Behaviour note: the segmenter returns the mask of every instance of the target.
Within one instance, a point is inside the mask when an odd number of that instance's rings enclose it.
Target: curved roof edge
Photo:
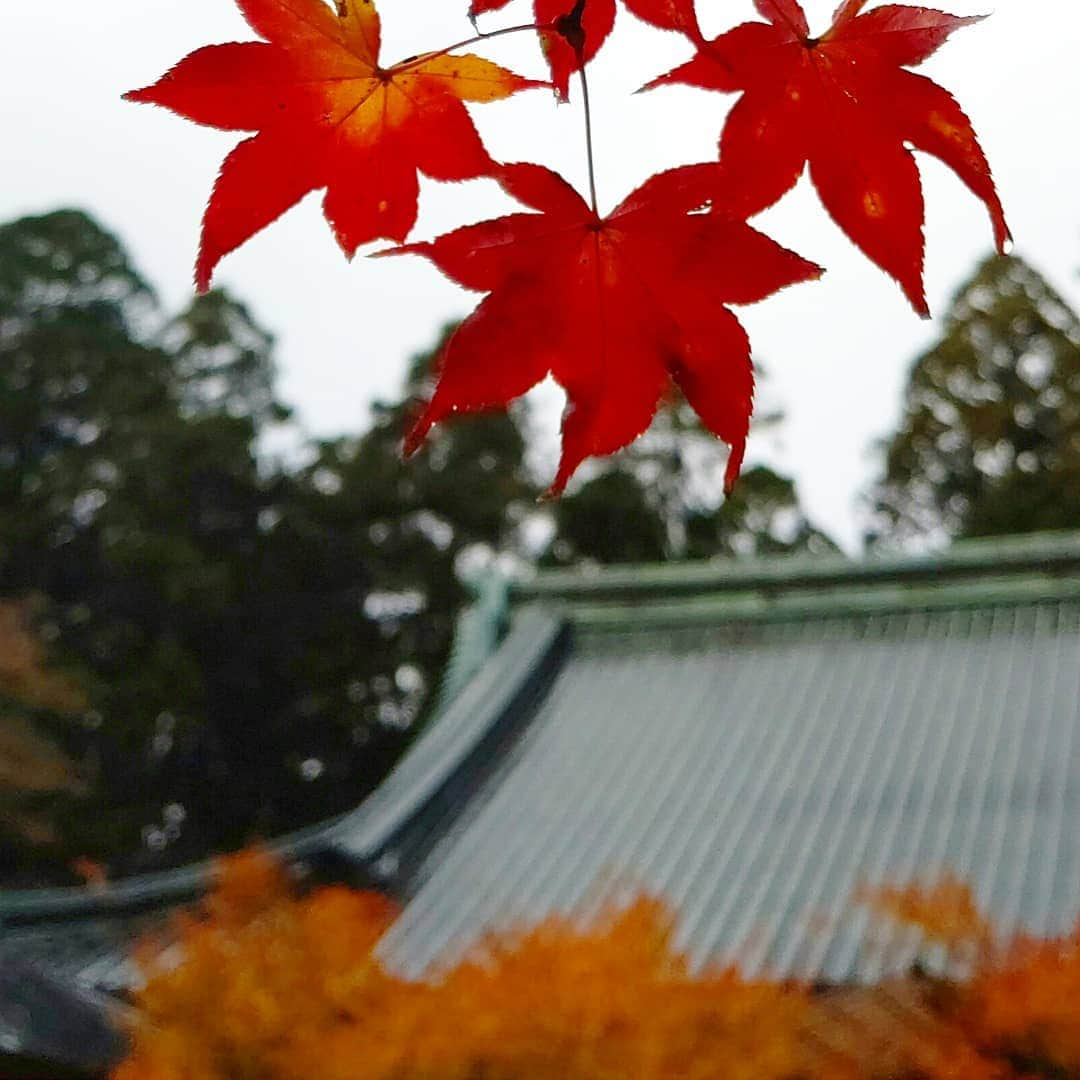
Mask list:
[[[353,811],[267,842],[266,848],[288,862],[333,854],[381,876],[371,863],[403,837],[411,825],[450,789],[473,786],[482,770],[485,754],[511,732],[568,647],[570,630],[565,621],[537,609],[522,613],[500,646],[490,639],[492,654],[484,652],[483,668],[465,683],[408,750],[384,781]],[[213,883],[216,863],[209,859],[180,868],[123,879],[105,888],[68,887],[34,890],[0,891],[0,928],[54,920],[100,917],[181,903],[204,893]]]
[[[534,606],[520,613],[501,645],[435,719],[394,770],[355,812],[332,826],[336,850],[358,862],[370,862],[399,843],[417,819],[453,791],[452,803],[468,795],[490,766],[490,756],[531,717],[531,705],[544,691],[569,649],[572,632],[567,621]]]
[[[868,558],[787,556],[779,558],[606,568],[589,571],[544,571],[529,579],[510,580],[496,573],[479,584],[476,603],[462,613],[434,719],[387,777],[354,811],[267,842],[267,849],[288,861],[335,854],[381,878],[373,863],[402,840],[412,825],[451,791],[469,791],[483,772],[484,756],[529,712],[529,702],[564,654],[574,625],[601,626],[626,622],[661,624],[706,618],[747,619],[833,614],[876,606],[931,606],[945,599],[977,604],[1006,595],[1022,601],[1080,591],[1080,532],[1059,532],[961,542],[942,552]],[[0,926],[107,915],[183,902],[199,895],[213,883],[215,862],[209,860],[172,870],[124,879],[101,891],[78,887],[0,892]]]

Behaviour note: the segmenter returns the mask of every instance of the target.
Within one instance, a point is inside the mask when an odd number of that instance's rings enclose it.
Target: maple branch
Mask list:
[[[497,37],[528,31],[540,33],[558,33],[554,23],[531,23],[517,25],[486,32],[479,32],[474,36],[437,50],[408,58],[393,66],[392,71],[396,73],[403,72],[460,49]]]
[[[598,214],[598,203],[596,187],[594,157],[592,122],[588,82],[584,63],[579,70],[585,121],[586,146],[591,205],[594,214]]]

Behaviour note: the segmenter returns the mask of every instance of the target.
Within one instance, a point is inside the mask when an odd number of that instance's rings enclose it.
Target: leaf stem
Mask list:
[[[585,66],[583,63],[579,70],[585,121],[586,148],[591,206],[594,213],[598,215],[598,204],[595,173],[592,119],[588,83]]]
[[[541,33],[556,33],[555,25],[551,23],[531,23],[517,25],[487,32],[479,32],[474,36],[437,50],[408,58],[393,66],[390,70],[396,74],[421,65],[431,60],[448,54],[454,51],[494,38],[516,33],[531,31]]]

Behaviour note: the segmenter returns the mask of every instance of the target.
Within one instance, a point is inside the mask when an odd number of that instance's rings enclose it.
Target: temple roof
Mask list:
[[[585,913],[627,889],[662,893],[680,920],[679,940],[696,962],[736,960],[749,972],[830,982],[869,982],[908,967],[920,946],[910,931],[884,935],[853,902],[859,886],[959,874],[1002,929],[1057,933],[1074,923],[1080,904],[1080,762],[1080,534],[1052,534],[958,544],[945,553],[851,561],[838,557],[542,573],[521,581],[490,575],[461,621],[437,714],[385,782],[355,812],[278,842],[281,855],[399,895],[406,908],[382,947],[388,961],[409,974],[454,958],[484,931],[559,911]],[[103,894],[71,889],[0,895],[0,952],[101,989],[123,973],[124,925],[200,893],[213,873],[204,865],[116,884]],[[79,936],[93,944],[80,961]]]
[[[457,647],[442,725],[465,707],[475,723],[490,731],[476,690],[486,682],[505,696],[524,655],[532,677],[502,720],[519,733],[467,798],[457,799],[453,823],[408,866],[408,907],[385,943],[386,955],[411,973],[450,958],[486,929],[559,911],[590,911],[614,890],[643,889],[665,896],[680,920],[679,941],[697,962],[737,960],[746,972],[833,982],[874,980],[910,966],[920,944],[911,932],[884,934],[854,902],[861,887],[959,875],[1004,932],[1062,933],[1080,913],[1080,838],[1070,826],[1080,813],[1080,536],[1060,534],[961,544],[944,554],[868,560],[806,559],[549,574],[489,587]],[[493,622],[507,627],[500,647],[486,657]]]

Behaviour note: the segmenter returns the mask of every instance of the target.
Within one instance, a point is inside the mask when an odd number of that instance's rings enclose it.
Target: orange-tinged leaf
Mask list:
[[[837,10],[832,27],[819,38],[812,38],[799,0],[754,0],[766,23],[745,23],[701,46],[694,59],[648,85],[678,82],[743,95],[730,114],[720,139],[721,159],[734,186],[731,198],[748,215],[765,208],[792,188],[806,165],[826,209],[849,237],[870,259],[896,279],[918,312],[927,314],[923,274],[923,188],[909,147],[933,154],[949,166],[988,207],[998,248],[1003,251],[1010,236],[991,172],[971,124],[953,98],[936,83],[903,69],[926,60],[956,30],[979,19],[953,16],[928,8],[889,4],[864,12],[866,0],[848,0]]]
[[[678,386],[706,425],[732,447],[726,481],[733,484],[742,460],[752,407],[753,379],[748,338],[727,304],[755,302],[787,285],[818,277],[820,270],[714,205],[711,213],[693,213],[718,196],[722,179],[720,166],[709,164],[680,168],[651,178],[606,218],[601,218],[559,175],[536,165],[505,166],[498,176],[507,192],[540,213],[519,213],[459,229],[429,243],[415,243],[388,253],[422,253],[464,287],[490,293],[449,339],[439,360],[440,382],[406,441],[406,451],[414,451],[432,426],[452,414],[504,406],[550,374],[567,392],[562,458],[551,491],[556,495],[586,457],[613,453],[643,432],[672,381]]]
[[[199,123],[226,129],[257,132],[227,156],[207,207],[196,269],[196,286],[206,289],[218,261],[313,190],[326,189],[324,212],[347,256],[375,238],[403,241],[416,221],[418,170],[437,180],[459,180],[488,174],[494,167],[463,102],[490,102],[538,84],[475,55],[430,54],[384,68],[379,65],[380,21],[372,0],[339,0],[336,13],[321,0],[236,0],[249,23],[266,41],[211,46],[190,54],[153,86],[127,94],[129,100],[158,104]]]

